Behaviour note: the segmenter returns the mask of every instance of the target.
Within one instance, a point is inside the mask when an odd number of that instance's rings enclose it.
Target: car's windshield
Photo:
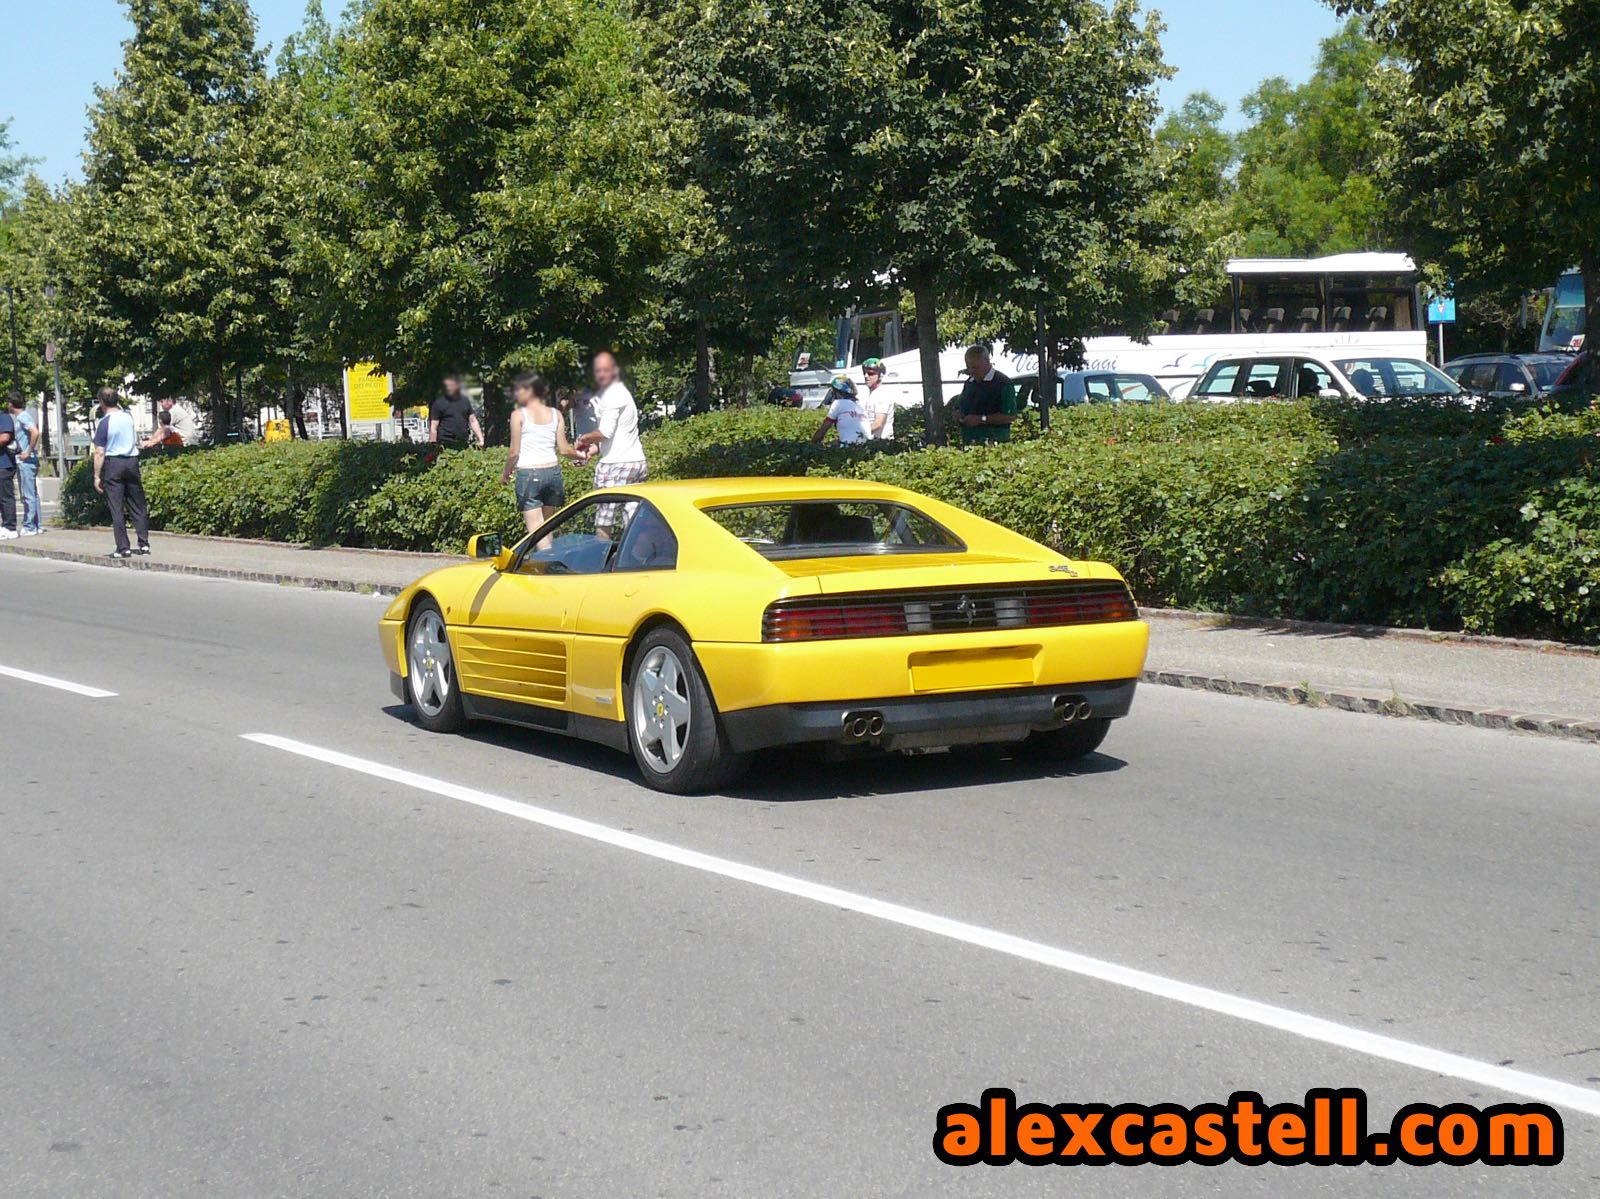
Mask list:
[[[1427,395],[1458,395],[1461,389],[1450,377],[1427,363],[1417,360],[1397,358],[1344,359],[1336,364],[1359,394],[1369,398]]]
[[[959,552],[966,548],[958,538],[925,514],[893,502],[842,500],[804,500],[735,505],[706,509],[708,516],[763,556],[776,560],[885,554]]]

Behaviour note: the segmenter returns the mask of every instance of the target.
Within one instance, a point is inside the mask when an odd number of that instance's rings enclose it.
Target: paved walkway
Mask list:
[[[1424,634],[1250,621],[1179,614],[1153,614],[1149,681],[1282,701],[1535,732],[1600,742],[1600,650],[1585,652],[1475,638],[1432,639]],[[134,560],[129,567],[366,592],[393,593],[449,556],[340,549],[316,549],[279,544],[157,534],[153,558]],[[0,551],[106,564],[111,545],[109,530],[50,530],[42,536],[0,544]]]
[[[128,567],[365,592],[396,592],[422,574],[454,559],[439,555],[344,549],[318,549],[273,542],[244,541],[156,533],[152,539],[156,553],[149,558],[130,561]],[[0,550],[118,566],[106,560],[114,545],[110,529],[86,530],[48,528],[41,536],[0,543]]]

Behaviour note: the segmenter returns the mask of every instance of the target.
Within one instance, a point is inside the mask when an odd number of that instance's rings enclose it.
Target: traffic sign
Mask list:
[[[1436,297],[1429,302],[1428,309],[1428,320],[1430,324],[1440,324],[1455,323],[1457,318],[1455,297]]]

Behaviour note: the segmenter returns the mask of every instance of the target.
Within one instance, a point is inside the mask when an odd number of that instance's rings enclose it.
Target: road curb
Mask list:
[[[124,569],[300,587],[306,589],[388,597],[397,596],[403,588],[385,584],[276,572],[249,571],[166,562],[153,558],[109,559],[104,556],[41,548],[6,545],[0,547],[0,552],[38,559],[61,561],[111,569]]]
[[[1142,676],[1145,683],[1311,707],[1330,708],[1359,713],[1525,733],[1600,744],[1600,720],[1499,708],[1479,708],[1450,701],[1407,700],[1393,694],[1355,689],[1322,689],[1306,683],[1250,681],[1172,669],[1146,670]]]
[[[1394,639],[1476,648],[1509,649],[1532,653],[1565,655],[1600,658],[1600,646],[1595,646],[1552,641],[1510,638],[1461,632],[1246,616],[1190,610],[1139,608],[1144,619],[1188,623],[1223,629],[1246,629],[1297,635],[1364,640]]]

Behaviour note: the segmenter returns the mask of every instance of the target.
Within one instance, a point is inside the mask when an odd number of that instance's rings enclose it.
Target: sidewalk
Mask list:
[[[47,527],[41,536],[0,543],[0,551],[121,568],[153,570],[366,593],[393,594],[424,573],[456,559],[440,555],[345,549],[318,549],[273,542],[247,541],[156,533],[152,539],[155,555],[122,563],[107,561],[113,545],[110,529],[79,530]]]
[[[1600,650],[1393,630],[1233,619],[1184,613],[1151,612],[1152,642],[1146,680],[1154,683],[1294,703],[1536,733],[1600,743]],[[122,564],[109,563],[110,531],[49,529],[43,536],[0,544],[0,552],[93,563],[114,568],[165,571],[377,594],[393,594],[422,574],[454,559],[439,555],[341,549],[316,549],[280,544],[157,534],[155,556]]]

